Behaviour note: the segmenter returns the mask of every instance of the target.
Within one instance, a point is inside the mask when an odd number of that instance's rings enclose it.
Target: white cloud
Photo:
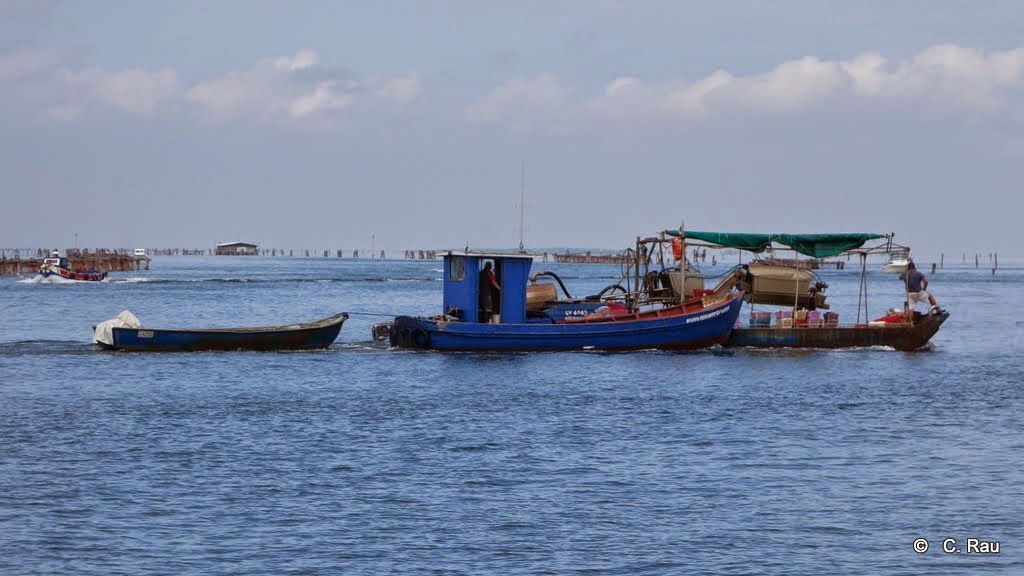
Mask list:
[[[229,72],[223,76],[199,83],[187,91],[186,98],[213,113],[225,116],[254,116],[268,119],[285,120],[310,116],[320,112],[342,109],[347,104],[346,88],[340,78],[324,79],[323,75],[312,74],[317,65],[317,54],[303,50],[292,57],[280,57],[263,60],[247,70]]]
[[[630,77],[618,77],[605,87],[604,96],[612,97],[628,93],[637,86],[637,79]]]
[[[515,78],[499,86],[474,104],[467,112],[467,118],[472,122],[485,124],[492,123],[505,123],[516,129],[527,129],[537,126],[543,126],[549,129],[557,129],[567,118],[570,91],[570,87],[561,83],[550,74],[545,73],[533,78]]]
[[[399,105],[405,105],[416,99],[422,91],[422,86],[418,77],[412,75],[408,76],[402,76],[384,80],[381,86],[377,91],[378,95]]]
[[[1018,101],[1024,81],[1024,48],[1001,52],[985,52],[975,49],[946,44],[927,48],[907,61],[893,64],[877,53],[867,52],[846,60],[822,60],[811,56],[785,62],[767,72],[739,77],[722,69],[690,83],[672,79],[652,84],[630,76],[616,77],[598,94],[580,101],[569,101],[569,92],[557,78],[547,74],[533,79],[516,79],[501,85],[469,107],[468,116],[473,122],[505,124],[515,129],[545,123],[553,117],[570,118],[577,113],[585,117],[659,120],[667,117],[683,119],[705,118],[720,114],[795,114],[838,98],[881,99],[912,104],[929,104],[953,109],[996,110]]]
[[[212,112],[225,115],[242,114],[270,114],[287,110],[291,99],[299,95],[296,90],[290,90],[287,82],[276,78],[274,72],[275,68],[271,66],[243,72],[231,72],[221,77],[196,84],[186,92],[186,99],[201,105]]]
[[[844,73],[851,78],[853,92],[866,96],[880,95],[885,89],[888,81],[888,74],[886,70],[887,60],[879,54],[869,51],[841,64]]]
[[[302,51],[291,57],[279,57],[263,60],[247,70],[235,71],[198,84],[187,91],[185,98],[213,113],[225,116],[256,116],[267,120],[284,122],[337,112],[358,105],[370,106],[381,101],[404,105],[418,97],[422,90],[418,78],[406,76],[386,77],[379,80],[357,81],[335,70],[320,65],[318,55],[311,51]]]
[[[68,82],[73,85],[81,85],[92,92],[95,99],[106,104],[136,115],[149,115],[162,103],[177,97],[181,92],[176,72],[166,69],[156,72],[150,72],[140,69],[130,69],[112,73],[101,69],[89,69],[78,73],[68,74]]]
[[[724,91],[736,80],[730,73],[719,70],[711,75],[690,85],[679,88],[669,88],[661,98],[661,105],[657,108],[652,107],[652,113],[663,111],[668,115],[680,114],[702,116],[710,113],[711,111],[707,104],[714,100],[713,95],[716,91]]]
[[[289,104],[289,112],[292,117],[299,118],[327,110],[339,110],[345,108],[348,101],[345,95],[336,93],[333,82],[323,82],[310,93],[295,99]]]
[[[652,91],[651,87],[643,84],[636,78],[624,76],[615,78],[605,86],[601,95],[584,103],[583,108],[583,115],[627,119],[642,118],[650,114],[650,110],[658,105],[657,99],[658,95]],[[568,104],[564,113],[568,115]]]
[[[732,89],[737,101],[749,109],[757,111],[784,112],[800,109],[821,101],[841,88],[845,80],[839,63],[822,61],[811,56],[781,64],[769,73],[749,78],[741,78]]]
[[[141,116],[154,113],[160,105],[177,100],[180,95],[178,76],[173,70],[165,69],[153,72],[141,69],[130,69],[113,72],[99,67],[83,68],[74,66],[57,51],[24,50],[0,55],[0,99],[8,113],[19,114],[27,113],[58,122],[69,122],[96,108],[106,108]]]
[[[893,62],[876,52],[866,52],[847,59],[825,60],[811,56],[784,62],[764,72],[741,76],[721,69],[695,81],[669,78],[652,81],[626,75],[615,77],[591,95],[577,93],[568,81],[548,73],[509,79],[467,107],[465,118],[477,124],[497,124],[518,130],[537,128],[560,131],[576,122],[604,119],[623,121],[710,119],[720,115],[791,115],[838,100],[886,101],[915,106],[925,104],[951,110],[994,112],[1018,106],[1024,81],[1024,48],[988,52],[974,48],[943,44],[932,46],[903,61]],[[8,112],[29,109],[45,117],[71,121],[100,106],[134,115],[150,115],[183,99],[213,114],[229,117],[253,117],[278,122],[288,122],[383,106],[399,110],[420,97],[424,88],[419,76],[412,74],[357,78],[324,64],[312,49],[270,58],[184,88],[174,70],[109,69],[74,66],[57,51],[23,50],[0,55],[0,100]]]
[[[23,50],[0,54],[0,109],[16,115],[27,109],[37,116],[60,122],[69,122],[82,117],[99,106],[141,116],[156,113],[162,106],[183,101],[190,102],[211,113],[228,117],[253,117],[278,122],[286,122],[336,113],[354,106],[371,107],[380,105],[401,108],[418,98],[423,90],[419,77],[412,75],[382,76],[359,81],[352,79],[337,69],[321,66],[317,53],[306,49],[293,55],[265,59],[248,68],[230,72],[186,88],[181,85],[177,73],[170,69],[153,71],[136,68],[113,71],[99,67],[78,67],[55,51]]]
[[[1003,89],[1021,85],[1024,68],[1024,50],[1020,49],[1010,51],[985,54],[978,50],[947,44],[929,48],[918,54],[911,62],[901,66],[889,79],[893,87],[911,97],[926,97],[951,104],[969,107],[988,108],[999,106]]]
[[[276,58],[271,61],[274,67],[279,70],[290,71],[303,70],[311,68],[318,63],[318,57],[316,53],[312,51],[307,50],[298,52],[293,58],[283,57]]]

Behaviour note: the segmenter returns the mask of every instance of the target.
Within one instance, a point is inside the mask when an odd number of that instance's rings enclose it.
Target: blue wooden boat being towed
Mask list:
[[[715,291],[704,291],[688,298],[666,286],[652,284],[648,268],[651,261],[648,244],[656,239],[638,239],[636,250],[627,251],[629,273],[615,287],[620,289],[603,296],[575,301],[558,300],[551,284],[528,284],[533,257],[522,254],[450,252],[443,256],[443,314],[431,317],[397,316],[388,330],[392,347],[449,351],[498,351],[636,350],[647,349],[684,350],[713,346],[725,340],[738,317],[742,302],[742,293],[734,290],[728,281]],[[489,314],[480,293],[488,289],[487,263],[494,265],[494,277],[499,287],[491,296],[493,314]],[[567,314],[566,309],[579,310],[583,314]]]
[[[105,349],[136,351],[210,351],[249,350],[262,351],[319,349],[329,347],[336,339],[348,314],[341,313],[315,322],[263,327],[207,328],[162,329],[142,327],[135,316],[126,310],[115,318],[101,323],[94,327],[93,341]]]

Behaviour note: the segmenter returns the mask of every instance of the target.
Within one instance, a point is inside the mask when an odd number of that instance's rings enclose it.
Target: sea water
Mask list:
[[[1024,573],[1024,439],[1022,435],[1022,268],[983,271],[951,265],[931,275],[931,290],[952,315],[925,351],[906,353],[883,349],[836,351],[733,350],[615,353],[459,354],[391,350],[369,338],[372,325],[394,315],[440,313],[440,261],[378,261],[329,258],[156,257],[149,272],[113,273],[105,283],[39,282],[34,277],[0,278],[0,574],[903,574]],[[336,344],[324,351],[148,354],[98,351],[91,343],[91,326],[128,308],[151,327],[201,327],[285,324],[351,312]],[[536,263],[559,274],[575,297],[594,293],[619,280],[619,266]],[[856,321],[859,273],[851,269],[819,272],[842,323]],[[869,273],[868,314],[872,319],[903,303],[900,281],[875,269]]]

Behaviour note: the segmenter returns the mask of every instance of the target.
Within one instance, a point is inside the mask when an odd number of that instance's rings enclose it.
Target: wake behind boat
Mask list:
[[[342,313],[314,322],[262,327],[200,328],[167,329],[143,328],[136,317],[128,311],[124,311],[115,318],[98,324],[94,329],[93,341],[105,349],[136,351],[207,351],[252,350],[258,351],[319,349],[329,347],[337,337],[348,314]]]

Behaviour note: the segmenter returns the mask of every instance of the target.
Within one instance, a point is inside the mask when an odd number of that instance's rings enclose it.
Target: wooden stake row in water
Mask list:
[[[989,259],[993,264],[992,273],[994,276],[998,267],[998,253],[994,252],[988,254]],[[980,255],[975,253],[975,265],[976,269],[980,268]],[[939,268],[944,268],[944,252],[940,256],[940,261]],[[932,273],[936,273],[936,265],[933,261],[932,266]],[[966,264],[966,253],[962,253],[962,261]]]

